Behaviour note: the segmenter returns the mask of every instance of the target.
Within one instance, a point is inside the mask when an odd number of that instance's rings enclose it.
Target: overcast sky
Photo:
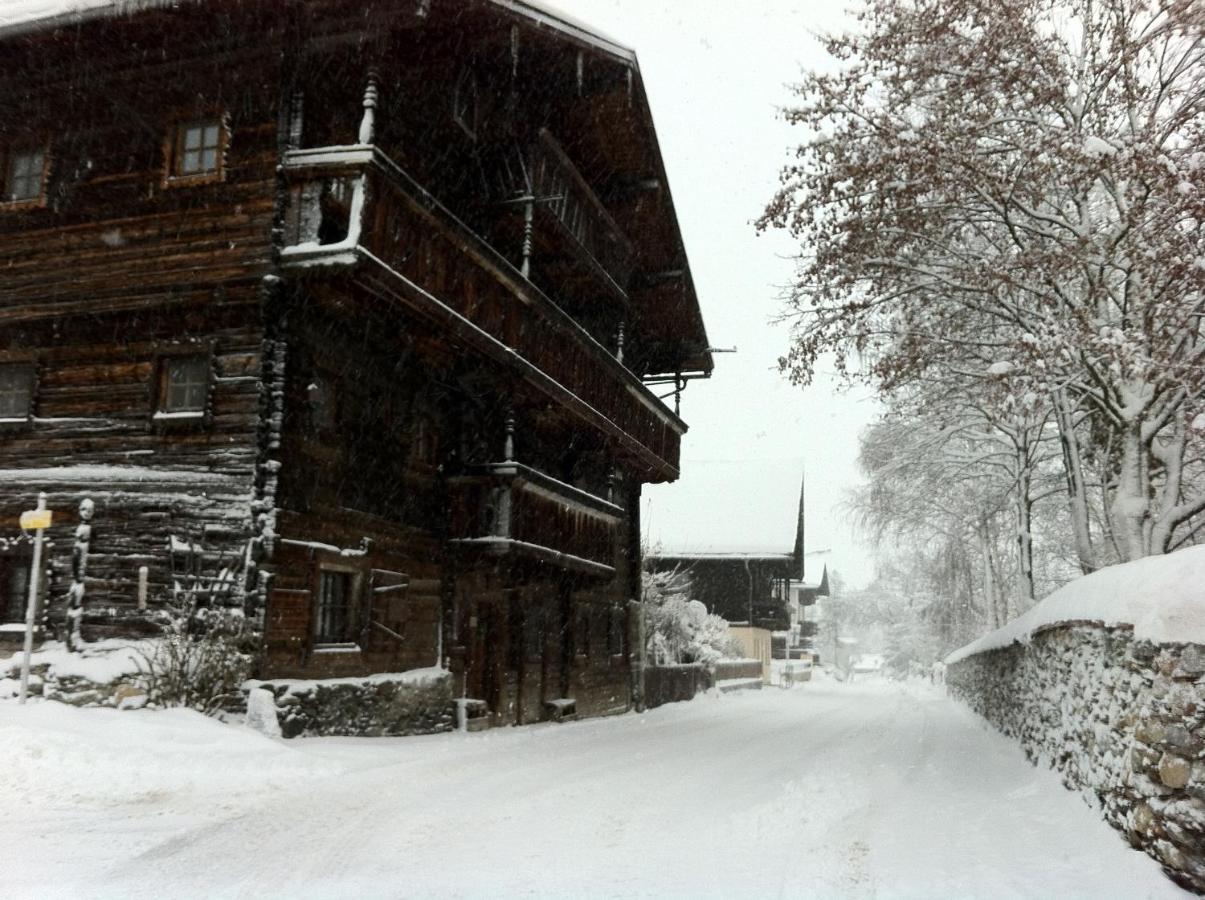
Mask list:
[[[775,370],[788,342],[787,328],[770,322],[782,308],[781,289],[792,277],[791,244],[783,235],[757,237],[751,224],[772,194],[789,146],[801,137],[776,116],[801,70],[827,64],[813,33],[843,28],[845,1],[758,0],[738,4],[705,0],[554,0],[561,9],[637,50],[712,345],[738,348],[737,354],[717,354],[715,376],[708,382],[693,382],[684,395],[682,413],[691,428],[684,441],[681,481],[648,489],[643,513],[649,542],[677,549],[792,549],[800,473],[807,468],[807,550],[833,552],[808,558],[809,578],[826,562],[856,587],[873,576],[871,559],[855,539],[839,506],[847,489],[861,480],[856,465],[858,433],[873,416],[875,406],[862,394],[839,393],[832,378],[823,378],[806,390],[788,385]]]

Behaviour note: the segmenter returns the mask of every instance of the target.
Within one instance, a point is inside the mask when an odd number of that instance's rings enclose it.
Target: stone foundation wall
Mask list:
[[[1067,787],[1083,792],[1098,803],[1106,820],[1126,836],[1131,844],[1158,860],[1172,878],[1186,887],[1205,894],[1205,646],[1193,644],[1157,644],[1134,640],[1130,628],[1107,628],[1088,623],[1055,626],[1035,633],[1029,645],[1016,644],[970,656],[948,666],[948,689],[1006,734],[1018,740],[1032,760],[1059,770]]]
[[[451,673],[415,676],[411,673],[389,676],[306,681],[249,682],[247,687],[261,687],[270,690],[275,698],[282,735],[288,738],[300,736],[400,736],[439,733],[455,730],[457,720]]]

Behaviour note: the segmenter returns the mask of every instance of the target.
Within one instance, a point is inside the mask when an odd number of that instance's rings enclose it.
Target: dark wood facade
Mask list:
[[[263,623],[262,675],[308,679],[450,665],[467,696],[487,701],[497,723],[542,719],[549,701],[572,697],[583,714],[626,708],[630,701],[629,604],[639,590],[638,503],[642,484],[675,479],[684,424],[643,382],[709,373],[711,361],[637,66],[631,53],[523,2],[218,1],[155,5],[121,16],[100,12],[0,30],[0,200],[0,390],[30,380],[25,415],[0,416],[0,521],[10,522],[44,490],[57,513],[47,621],[61,621],[74,510],[85,496],[97,503],[86,577],[84,638],[148,631],[184,564],[239,578],[228,597]],[[23,548],[0,531],[0,565],[17,572]],[[24,174],[39,155],[44,166],[35,197]],[[143,605],[136,590],[140,567],[150,587]]]
[[[786,630],[791,626],[790,584],[800,571],[799,560],[790,554],[722,553],[683,553],[679,554],[660,554],[648,557],[647,566],[651,571],[679,571],[689,576],[692,598],[704,603],[710,613],[720,616],[735,625],[747,625],[772,631]]]

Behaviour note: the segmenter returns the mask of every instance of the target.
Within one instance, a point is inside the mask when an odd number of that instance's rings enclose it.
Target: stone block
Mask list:
[[[1194,758],[1199,755],[1205,746],[1200,738],[1196,737],[1187,729],[1179,725],[1171,725],[1164,730],[1164,735],[1160,743],[1167,749],[1172,751],[1179,756],[1190,758]]]
[[[1139,722],[1135,728],[1134,735],[1137,740],[1149,745],[1155,745],[1163,741],[1166,734],[1166,729],[1164,725],[1156,720],[1145,719]]]
[[[1195,644],[1188,644],[1180,656],[1176,674],[1182,677],[1197,677],[1205,675],[1205,647]]]
[[[1159,779],[1167,788],[1178,789],[1186,787],[1191,779],[1192,767],[1190,761],[1165,752],[1159,762]]]

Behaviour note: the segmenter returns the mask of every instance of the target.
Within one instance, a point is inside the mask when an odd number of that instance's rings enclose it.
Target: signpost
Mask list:
[[[24,650],[21,675],[19,701],[23,704],[27,698],[30,667],[33,643],[35,616],[39,591],[44,534],[44,530],[51,525],[52,513],[46,506],[46,493],[39,493],[37,509],[22,513],[20,517],[20,525],[22,529],[35,531],[33,557],[29,585],[29,591],[25,623]]]

